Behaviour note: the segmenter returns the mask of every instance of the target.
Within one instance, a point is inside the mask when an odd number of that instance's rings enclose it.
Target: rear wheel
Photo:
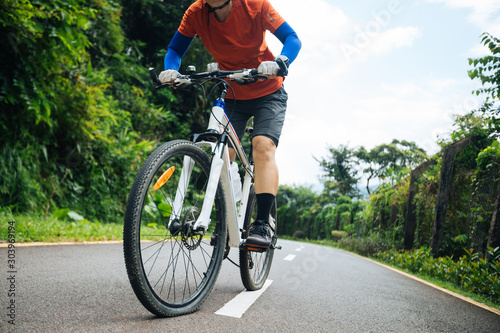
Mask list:
[[[277,240],[276,234],[277,226],[277,220],[276,201],[275,201],[271,210],[270,219],[270,224],[273,230],[272,233],[272,246],[263,252],[250,251],[245,248],[240,248],[239,257],[240,255],[240,272],[243,284],[247,290],[251,291],[258,290],[262,288],[268,276],[271,266],[274,254],[274,246]],[[243,239],[246,239],[254,221],[255,221],[257,214],[257,203],[255,191],[253,185],[250,191],[249,200],[245,217],[243,230]]]
[[[124,254],[128,276],[136,296],[149,311],[158,316],[173,316],[185,314],[195,311],[207,297],[212,289],[219,273],[224,254],[227,230],[225,218],[225,198],[222,188],[219,184],[212,210],[210,228],[203,237],[192,228],[201,210],[209,176],[210,158],[204,150],[189,141],[179,140],[162,145],[149,157],[140,170],[133,184],[128,200],[124,226]],[[213,232],[216,236],[212,246],[209,238]],[[188,187],[186,191],[177,191],[184,186]]]

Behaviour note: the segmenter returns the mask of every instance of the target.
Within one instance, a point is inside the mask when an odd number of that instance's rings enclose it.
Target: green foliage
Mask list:
[[[37,181],[40,176],[40,165],[32,162],[42,158],[42,152],[34,150],[32,146],[23,147],[20,143],[12,146],[4,146],[0,147],[0,173],[3,175],[0,178],[0,196],[4,203],[2,206],[10,206],[10,210],[23,211],[33,210],[39,207],[40,202],[46,202],[47,198],[42,184]]]
[[[336,230],[332,230],[331,233],[332,239],[337,242],[344,238],[346,238],[348,236],[347,232],[343,231]]]
[[[441,247],[442,254],[459,258],[463,253],[463,247],[473,248],[478,253],[485,255],[488,232],[492,219],[494,200],[496,196],[496,185],[500,168],[494,159],[495,151],[492,145],[499,145],[485,134],[475,131],[472,138],[470,145],[456,155],[454,163],[454,172],[447,212],[445,228],[445,235]]]
[[[478,154],[476,160],[477,169],[476,170],[476,175],[479,176],[484,173],[487,174],[494,170],[500,166],[500,144],[498,141],[494,141],[491,145],[487,147]]]
[[[46,217],[42,215],[34,214],[23,215],[0,214],[0,240],[6,240],[8,231],[6,227],[10,221],[14,221],[16,230],[16,243],[29,242],[64,242],[101,241],[122,240],[123,224],[91,222],[86,219],[75,218],[68,218],[69,209],[65,216],[67,217],[62,219],[51,215]]]
[[[366,188],[369,195],[370,193],[370,180],[374,178],[378,178],[382,180],[391,175],[391,173],[409,168],[413,168],[424,162],[427,158],[426,151],[419,147],[413,142],[409,142],[405,140],[400,141],[395,139],[389,144],[382,144],[368,151],[363,147],[361,147],[355,151],[355,155],[362,164],[369,165],[362,171],[367,177],[367,181]]]
[[[403,228],[405,221],[409,187],[409,169],[400,169],[396,172],[390,168],[386,170],[387,177],[377,188],[370,197],[370,200],[366,208],[363,212],[363,215],[366,220],[372,220],[369,229],[385,235],[392,244],[400,246],[403,238]]]
[[[5,47],[0,56],[3,65],[0,71],[0,151],[0,169],[4,175],[0,180],[1,207],[9,207],[19,212],[36,211],[46,215],[51,211],[66,206],[90,219],[105,221],[121,221],[129,187],[138,169],[148,154],[160,141],[190,134],[196,122],[189,109],[176,107],[178,99],[188,98],[187,92],[176,95],[171,91],[152,94],[147,69],[149,61],[165,51],[168,38],[173,35],[189,1],[169,3],[166,10],[160,11],[166,5],[155,1],[124,1],[120,3],[106,0],[60,0],[49,2],[37,0],[23,0],[14,2],[0,2],[1,42]],[[154,32],[161,40],[151,40],[148,46],[143,38],[153,35],[142,30],[143,39],[136,38],[137,30],[123,19],[133,20],[145,13],[136,11],[137,6],[155,10]],[[152,49],[154,55],[147,59],[141,53]],[[145,18],[137,23],[144,25],[149,19]],[[170,22],[167,30],[164,22]]]
[[[357,187],[357,183],[359,179],[357,176],[358,172],[356,168],[358,162],[355,157],[354,150],[344,145],[342,145],[337,148],[329,147],[329,156],[318,161],[324,173],[323,177],[325,188],[324,194],[328,196],[337,195],[356,197],[359,195],[359,191]]]
[[[334,236],[332,231],[335,227],[335,210],[333,205],[329,204],[321,209],[315,217],[315,226],[317,226],[319,238],[324,239],[329,239]]]
[[[486,102],[477,110],[472,111],[462,119],[462,122],[468,122],[474,124],[467,127],[472,132],[480,132],[484,135],[488,135],[491,137],[497,137],[500,133],[500,69],[500,40],[487,33],[483,33],[482,42],[490,51],[491,55],[476,59],[469,59],[469,65],[475,67],[468,72],[471,79],[479,79],[483,87],[474,91],[473,94],[486,96]],[[464,128],[463,124],[461,127]]]
[[[304,237],[311,238],[318,238],[319,233],[323,236],[321,227],[316,222],[315,217],[319,210],[317,204],[318,195],[313,192],[311,188],[302,186],[294,187],[280,185],[277,195],[278,217],[278,234],[293,236],[297,230],[304,233]]]
[[[475,91],[476,95],[482,94],[486,94],[487,98],[496,99],[500,99],[500,77],[497,75],[500,71],[500,40],[487,33],[484,33],[482,39],[483,44],[488,47],[492,55],[487,56],[477,59],[469,59],[469,65],[473,65],[474,69],[469,70],[469,77],[472,79],[479,78],[483,87]]]
[[[388,242],[379,233],[375,233],[363,238],[359,236],[355,237],[351,236],[342,238],[336,245],[341,248],[366,256],[373,256],[379,252],[387,250],[389,246]]]
[[[31,130],[39,129],[40,122],[45,124],[44,129],[50,130],[56,125],[52,115],[65,107],[64,102],[73,102],[73,106],[79,106],[78,96],[83,88],[79,81],[78,76],[82,69],[81,65],[86,59],[86,50],[91,44],[84,32],[89,26],[89,21],[94,20],[96,9],[85,5],[85,1],[31,1],[24,0],[13,2],[3,1],[0,5],[2,28],[1,41],[5,48],[0,56],[0,60],[4,65],[0,71],[0,103],[8,107],[2,112],[4,125],[6,121],[18,121],[26,118],[32,123]],[[60,95],[70,92],[75,95],[73,101],[59,99]]]

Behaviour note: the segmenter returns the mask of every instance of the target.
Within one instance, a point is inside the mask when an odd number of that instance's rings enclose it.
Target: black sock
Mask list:
[[[272,205],[273,205],[275,200],[275,196],[273,194],[267,193],[262,193],[260,194],[256,194],[257,204],[257,220],[262,220],[268,222],[269,222],[269,216],[271,211]]]

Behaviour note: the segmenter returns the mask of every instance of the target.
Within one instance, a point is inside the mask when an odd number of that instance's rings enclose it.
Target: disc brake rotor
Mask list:
[[[186,211],[182,219],[181,238],[184,245],[187,249],[191,251],[196,249],[200,244],[202,240],[203,236],[201,235],[195,235],[193,232],[193,226],[196,221],[197,216],[199,211],[197,207],[189,207]]]

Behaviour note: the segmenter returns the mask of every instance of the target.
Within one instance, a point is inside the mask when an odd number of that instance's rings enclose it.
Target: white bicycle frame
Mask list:
[[[192,230],[207,230],[210,223],[210,217],[215,198],[217,187],[220,181],[227,199],[228,195],[230,199],[225,201],[229,203],[226,207],[226,216],[228,231],[228,245],[231,247],[239,247],[242,240],[241,235],[253,177],[253,167],[249,162],[246,156],[239,140],[223,108],[215,104],[212,109],[208,130],[215,130],[220,134],[226,132],[245,172],[245,175],[242,187],[242,198],[238,206],[236,202],[229,169],[230,163],[228,145],[223,143],[220,139],[217,143],[203,141],[196,143],[201,147],[211,146],[213,155],[211,164],[209,177],[202,209],[194,225]],[[186,194],[188,183],[194,163],[191,158],[186,156],[184,160],[179,183],[176,194],[169,223],[169,227],[173,220],[180,216],[183,206],[183,199]]]

